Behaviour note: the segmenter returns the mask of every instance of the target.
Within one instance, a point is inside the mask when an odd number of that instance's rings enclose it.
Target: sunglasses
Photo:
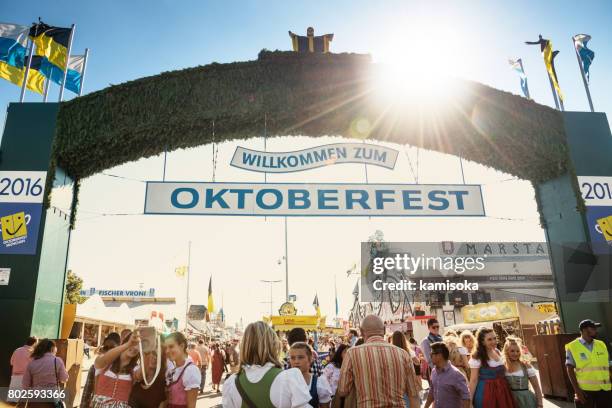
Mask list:
[[[438,325],[434,325],[430,327],[433,329],[438,329],[441,327]]]

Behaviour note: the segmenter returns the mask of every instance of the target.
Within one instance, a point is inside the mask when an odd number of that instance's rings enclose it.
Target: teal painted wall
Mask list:
[[[40,256],[40,263],[37,282],[31,332],[38,337],[56,338],[60,336],[66,273],[67,254],[69,246],[70,232],[70,214],[58,209],[67,207],[56,205],[54,197],[61,194],[60,189],[65,189],[72,192],[73,181],[58,167],[56,170],[51,198],[51,205],[47,212],[44,234]]]
[[[7,386],[10,380],[10,367],[8,363],[13,350],[22,345],[26,337],[33,335],[43,337],[58,338],[60,327],[65,276],[66,258],[70,232],[67,218],[50,208],[42,213],[40,230],[37,242],[35,255],[18,255],[0,254],[0,267],[7,267],[11,269],[9,285],[0,287],[0,319],[3,323],[2,331],[4,335],[0,337],[0,386]],[[6,124],[0,147],[0,171],[49,171],[53,140],[55,136],[56,119],[59,105],[55,103],[12,103],[8,108]],[[53,182],[55,190],[63,185],[69,185],[73,183],[59,169]]]
[[[560,313],[566,332],[577,332],[579,321],[589,318],[599,321],[603,324],[600,334],[609,341],[612,337],[612,305],[610,301],[610,278],[612,271],[609,267],[594,268],[589,262],[596,261],[605,266],[607,260],[585,252],[586,247],[580,248],[577,255],[575,251],[568,251],[566,247],[581,243],[589,243],[590,239],[585,214],[577,210],[578,203],[571,176],[567,175],[541,184],[536,187],[543,218],[546,224],[546,233],[550,247],[556,291],[559,299]],[[606,115],[602,113],[576,112],[564,112],[563,115],[570,155],[577,176],[612,176],[612,137]],[[601,299],[601,290],[608,289],[607,299]],[[582,293],[575,290],[583,286],[588,289]]]

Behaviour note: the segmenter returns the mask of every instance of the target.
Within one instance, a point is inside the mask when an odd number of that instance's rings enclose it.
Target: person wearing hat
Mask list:
[[[589,319],[580,322],[579,327],[581,336],[565,345],[566,355],[566,368],[575,392],[575,407],[604,408],[612,407],[611,376],[609,356],[607,348],[604,342],[596,339],[597,335],[597,328],[602,325]]]

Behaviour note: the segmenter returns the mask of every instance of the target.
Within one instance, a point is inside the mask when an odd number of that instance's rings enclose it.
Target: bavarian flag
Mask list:
[[[19,25],[8,23],[0,23],[0,61],[5,62],[14,67],[21,68],[24,66],[29,30],[30,26]]]
[[[30,29],[30,37],[33,41],[36,47],[36,55],[45,57],[53,64],[63,70],[67,66],[68,49],[72,28],[53,27],[41,22],[33,25]]]
[[[208,301],[207,308],[209,313],[214,313],[214,303],[212,289],[212,276],[211,276],[209,281],[208,292]]]
[[[588,82],[590,79],[590,75],[589,70],[595,55],[595,53],[587,47],[587,43],[591,40],[591,36],[586,34],[578,34],[574,36],[573,35],[573,39],[576,51],[579,57],[586,77]]]
[[[21,87],[24,79],[26,68],[17,68],[3,61],[0,61],[0,78],[4,79],[20,87]],[[45,77],[37,68],[41,62],[33,59],[28,75],[27,84],[27,88],[42,95],[44,89]],[[27,66],[28,58],[30,57],[26,57],[25,63]]]
[[[66,76],[66,84],[65,89],[69,90],[79,95],[81,89],[83,68],[85,59],[84,55],[71,55],[68,64],[68,70]],[[42,59],[41,68],[42,73],[53,82],[61,86],[64,78],[64,70],[59,68],[50,62],[45,58],[37,56]]]
[[[552,47],[552,43],[550,40],[546,40],[542,53],[547,71],[555,89],[560,100],[563,101],[564,99],[562,92],[559,85],[558,79],[554,65],[554,59],[559,51],[553,51]]]

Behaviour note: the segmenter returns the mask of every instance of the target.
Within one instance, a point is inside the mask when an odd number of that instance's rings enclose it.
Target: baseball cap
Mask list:
[[[585,319],[579,323],[579,329],[582,330],[585,328],[590,327],[595,327],[593,328],[601,327],[601,323],[596,322],[590,319]]]

